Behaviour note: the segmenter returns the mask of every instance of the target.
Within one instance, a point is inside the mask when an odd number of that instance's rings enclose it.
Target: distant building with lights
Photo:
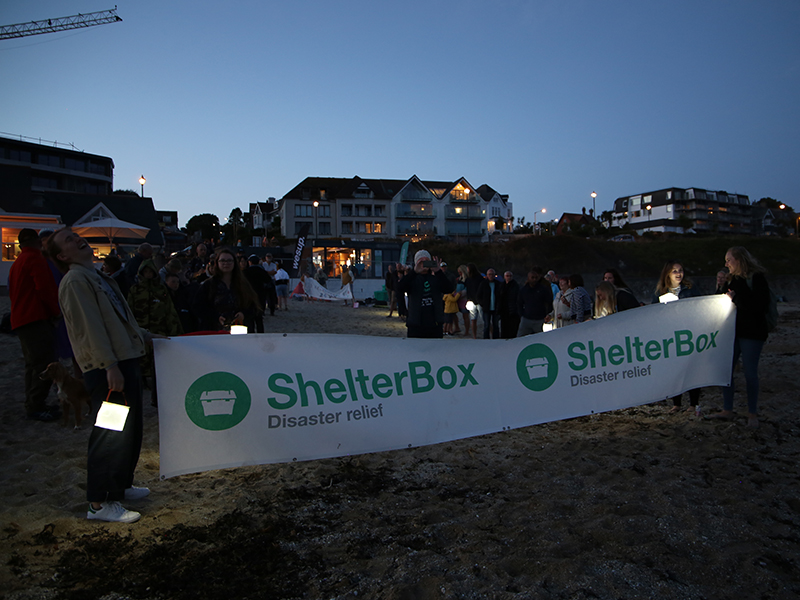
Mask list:
[[[615,199],[611,225],[635,230],[640,233],[649,232],[685,232],[691,230],[698,232],[745,234],[753,233],[753,208],[747,195],[693,188],[669,188]]]
[[[131,248],[145,240],[158,247],[165,245],[152,199],[139,196],[113,193],[113,175],[114,163],[111,158],[76,150],[54,142],[44,143],[0,136],[0,226],[2,230],[2,259],[0,263],[0,286],[5,286],[11,265],[20,252],[17,239],[21,229],[57,229],[78,224],[85,225],[100,219],[115,218],[142,226],[150,230],[144,240],[115,240]],[[97,255],[101,256],[112,249],[107,239],[89,240]]]
[[[501,195],[486,184],[475,189],[464,177],[453,181],[426,181],[414,176],[406,180],[386,179],[365,179],[357,176],[352,178],[308,177],[285,195],[280,202],[282,236],[295,237],[306,224],[310,225],[310,236],[316,239],[346,237],[354,240],[377,239],[406,239],[416,241],[429,238],[435,238],[463,242],[489,241],[492,236],[511,233],[513,228],[513,211],[507,195]]]

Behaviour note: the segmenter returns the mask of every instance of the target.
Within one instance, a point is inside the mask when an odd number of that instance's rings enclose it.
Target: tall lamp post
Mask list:
[[[649,226],[650,228],[650,222],[652,207],[653,206],[649,204],[646,207],[647,212],[648,210],[648,231],[650,231]]]
[[[319,236],[318,229],[318,213],[319,201],[314,200],[313,204],[314,210],[314,236],[315,238]]]
[[[592,199],[592,214],[593,218],[597,219],[596,213],[595,200],[597,196],[597,194],[594,190],[590,195]]]
[[[539,211],[535,211],[534,214],[534,233],[535,235],[539,235],[537,225],[536,216],[539,212],[546,213],[546,208],[543,208]]]
[[[141,186],[141,195],[143,199],[144,197],[144,185],[146,182],[146,180],[144,176],[142,175],[139,180],[139,182]]]

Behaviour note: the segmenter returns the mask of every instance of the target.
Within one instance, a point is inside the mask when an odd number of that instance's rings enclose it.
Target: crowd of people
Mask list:
[[[529,269],[525,281],[520,285],[510,271],[504,272],[502,280],[498,279],[496,269],[489,267],[482,276],[475,264],[460,265],[457,270],[458,275],[449,272],[446,263],[422,250],[415,255],[413,268],[399,264],[388,267],[385,282],[389,297],[389,318],[397,310],[400,318],[406,321],[408,337],[439,338],[461,334],[463,321],[463,336],[476,339],[480,319],[484,339],[507,339],[539,333],[549,329],[571,326],[643,306],[616,268],[607,269],[594,291],[594,300],[587,290],[580,274],[558,276],[552,270],[545,273],[538,265]],[[759,389],[758,366],[760,354],[770,329],[771,294],[763,266],[744,247],[731,247],[725,255],[725,270],[718,270],[715,293],[728,295],[736,306],[735,342],[730,386],[723,388],[723,410],[708,418],[732,420],[734,398],[733,369],[741,358],[745,377],[748,408],[748,427],[759,427],[757,407]],[[682,261],[670,260],[663,267],[650,303],[677,301],[702,295],[686,275]],[[688,410],[697,412],[701,389],[688,391],[690,405]],[[682,409],[682,399],[681,395],[672,398],[672,413]]]
[[[62,414],[59,406],[46,404],[53,382],[41,377],[50,363],[57,361],[71,363],[74,375],[82,381],[90,397],[90,420],[93,424],[88,447],[86,496],[89,504],[87,518],[92,520],[133,523],[140,518],[140,513],[125,509],[121,503],[139,500],[149,495],[149,489],[132,485],[143,438],[143,383],[149,384],[153,404],[157,399],[151,339],[196,332],[218,332],[240,323],[253,332],[263,331],[264,313],[287,308],[289,275],[269,254],[263,259],[222,247],[211,249],[204,243],[196,244],[191,255],[161,261],[150,244],[144,243],[124,264],[115,253],[106,257],[98,270],[92,246],[69,228],[37,231],[25,228],[17,236],[21,252],[10,269],[8,286],[11,304],[10,327],[21,343],[25,368],[25,408],[27,419],[45,422],[57,421]],[[125,409],[121,430],[106,424],[102,416],[110,403]]]
[[[264,332],[264,314],[288,309],[290,275],[269,253],[263,259],[232,248],[196,244],[190,255],[161,261],[149,244],[142,244],[124,265],[117,255],[106,256],[100,270],[95,267],[92,247],[69,227],[57,231],[22,229],[17,240],[22,251],[10,269],[8,286],[11,303],[11,328],[19,338],[25,364],[25,409],[28,419],[47,422],[59,419],[59,407],[45,403],[52,384],[39,376],[55,360],[71,362],[91,397],[90,421],[95,424],[90,435],[87,468],[87,519],[134,523],[141,514],[125,509],[120,502],[144,499],[150,490],[132,485],[141,446],[143,381],[150,385],[152,402],[157,402],[151,339],[183,334],[222,331],[236,324],[247,326],[248,332]],[[471,262],[451,271],[445,262],[421,249],[410,266],[390,265],[385,276],[390,318],[396,312],[405,322],[409,338],[438,338],[462,334],[477,340],[480,322],[483,339],[506,339],[540,333],[547,328],[567,327],[641,306],[619,272],[609,268],[591,297],[580,274],[563,276],[532,266],[521,284],[510,270],[501,275],[492,267],[483,274]],[[733,366],[742,358],[746,383],[749,427],[758,427],[758,361],[770,328],[771,293],[761,265],[745,248],[733,247],[725,255],[726,270],[718,272],[716,293],[729,295],[737,308]],[[679,300],[699,295],[679,261],[669,261],[663,268],[651,302]],[[127,406],[123,430],[106,429],[96,418],[108,402]],[[732,373],[730,386],[723,389],[723,410],[709,418],[733,419],[734,390]],[[697,403],[700,390],[689,391],[690,411]],[[679,396],[674,401],[676,411],[681,404]]]

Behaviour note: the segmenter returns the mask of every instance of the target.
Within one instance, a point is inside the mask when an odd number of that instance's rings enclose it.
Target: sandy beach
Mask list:
[[[770,336],[761,359],[760,429],[747,430],[743,395],[737,394],[738,420],[716,423],[685,412],[670,414],[667,402],[425,447],[345,458],[243,468],[159,479],[158,414],[145,397],[145,437],[136,483],[151,488],[151,496],[128,506],[144,515],[136,525],[106,524],[85,520],[85,463],[89,426],[79,429],[24,419],[24,363],[17,338],[0,336],[0,433],[0,597],[11,599],[95,599],[316,598],[439,599],[800,598],[800,420],[797,409],[800,363],[800,304],[780,304],[780,328]],[[405,337],[405,325],[383,308],[291,301],[289,311],[265,317],[266,331]],[[719,389],[705,389],[700,404],[707,413],[722,407]],[[483,341],[459,337],[445,342],[480,345]],[[8,297],[0,299],[0,313],[8,311]]]

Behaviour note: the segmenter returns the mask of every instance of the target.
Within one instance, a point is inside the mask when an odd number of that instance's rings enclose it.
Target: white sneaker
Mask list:
[[[133,486],[124,491],[124,499],[128,501],[134,501],[142,499],[146,497],[150,494],[150,490],[145,487],[137,487]]]
[[[94,509],[90,503],[87,515],[87,519],[92,520],[98,520],[112,522],[133,523],[139,520],[142,515],[138,512],[126,510],[119,502],[115,501],[101,503],[101,509]]]

